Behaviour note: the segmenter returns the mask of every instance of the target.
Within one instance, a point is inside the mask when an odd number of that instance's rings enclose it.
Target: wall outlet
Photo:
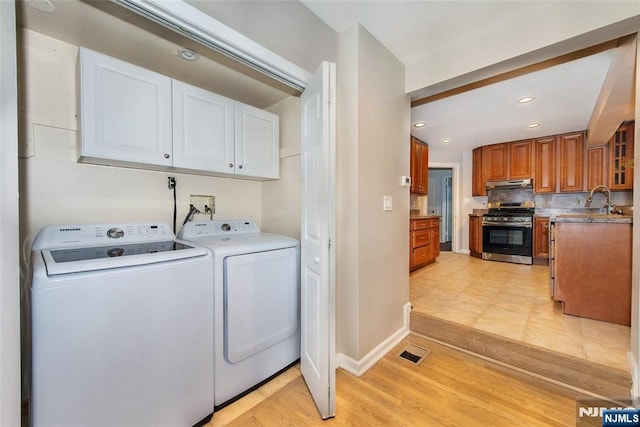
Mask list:
[[[215,212],[215,196],[209,195],[190,195],[190,204],[194,206],[198,211],[196,215],[206,215],[210,220]]]

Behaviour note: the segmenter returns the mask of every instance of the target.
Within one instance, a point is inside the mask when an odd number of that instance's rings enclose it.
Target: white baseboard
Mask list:
[[[361,376],[394,347],[402,341],[410,332],[410,313],[412,307],[410,303],[406,303],[403,308],[404,312],[404,323],[401,328],[388,337],[360,360],[353,359],[341,353],[336,354],[336,365],[357,376]]]
[[[468,254],[466,255],[470,254],[470,250],[468,249],[460,249],[458,252],[458,253],[463,254]]]
[[[627,352],[627,363],[629,370],[631,374],[632,381],[630,393],[631,395],[631,399],[635,402],[640,396],[640,389],[639,376],[638,365],[632,353],[633,352]]]

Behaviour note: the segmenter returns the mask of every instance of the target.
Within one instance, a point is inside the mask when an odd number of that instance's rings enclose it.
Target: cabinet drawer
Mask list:
[[[429,245],[425,246],[419,247],[412,250],[412,265],[418,265],[428,261],[430,258],[430,246]]]
[[[420,231],[415,231],[411,233],[411,240],[412,248],[416,248],[422,246],[427,245],[431,243],[431,230],[418,230]]]
[[[411,221],[412,223],[412,230],[423,230],[427,229],[431,227],[431,219],[416,219]]]

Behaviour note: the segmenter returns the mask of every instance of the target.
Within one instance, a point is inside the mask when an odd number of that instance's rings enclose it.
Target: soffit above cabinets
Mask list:
[[[132,12],[110,1],[51,0],[56,9],[54,13],[46,13],[28,6],[22,1],[18,1],[18,26],[79,46],[83,46],[180,80],[259,108],[266,108],[292,96],[298,96],[297,91],[227,57]],[[179,58],[177,52],[182,46],[200,53],[199,61],[185,61]]]

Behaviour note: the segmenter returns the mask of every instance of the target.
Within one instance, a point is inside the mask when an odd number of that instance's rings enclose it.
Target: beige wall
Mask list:
[[[340,53],[338,65],[338,109],[340,113],[337,148],[337,192],[338,220],[336,237],[337,243],[337,351],[357,360],[361,359],[375,347],[403,326],[403,307],[408,301],[408,243],[409,187],[401,187],[400,178],[409,172],[409,101],[404,92],[404,66],[361,26],[355,25],[340,34]],[[392,196],[394,209],[390,212],[383,212],[383,195]]]
[[[262,231],[289,236],[299,240],[301,227],[301,197],[302,193],[300,171],[301,160],[300,155],[300,139],[301,135],[300,126],[300,99],[296,97],[291,97],[267,109],[267,110],[280,116],[280,180],[264,181],[262,187]]]
[[[632,255],[632,303],[631,326],[631,341],[630,352],[631,364],[630,368],[635,369],[632,373],[633,377],[632,398],[637,399],[640,397],[640,381],[638,369],[640,362],[640,254],[640,215],[634,214],[633,232]],[[634,158],[635,165],[640,165],[640,33],[636,33],[637,41],[635,89],[635,125]],[[634,167],[634,180],[633,205],[640,207],[640,167]]]

